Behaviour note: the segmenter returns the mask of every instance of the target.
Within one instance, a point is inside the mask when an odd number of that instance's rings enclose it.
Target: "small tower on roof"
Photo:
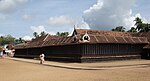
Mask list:
[[[74,29],[72,35],[73,36],[77,35],[76,29],[76,25],[74,25]]]
[[[84,34],[82,38],[82,42],[90,42],[90,37],[87,32],[87,30],[85,34]]]
[[[78,41],[77,37],[76,26],[77,25],[74,25],[74,29],[72,34],[73,40],[73,42],[77,42]]]

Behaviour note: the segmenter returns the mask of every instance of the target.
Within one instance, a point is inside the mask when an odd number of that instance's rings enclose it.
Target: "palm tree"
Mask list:
[[[19,38],[19,43],[23,43],[24,40],[21,38]]]
[[[146,23],[143,23],[141,19],[138,17],[136,18],[135,18],[134,22],[135,20],[136,24],[135,22],[136,30],[138,30],[138,32],[149,32],[150,30],[150,24]]]
[[[35,38],[39,37],[38,33],[36,32],[34,32],[33,35]]]
[[[43,30],[40,34],[41,36],[45,36],[46,34]]]
[[[56,35],[59,36],[60,36],[60,32],[57,32]]]
[[[136,29],[136,30],[141,31],[142,28],[143,30],[143,25],[142,27],[143,23],[142,20],[138,17],[136,17],[134,21],[137,23],[135,23]]]

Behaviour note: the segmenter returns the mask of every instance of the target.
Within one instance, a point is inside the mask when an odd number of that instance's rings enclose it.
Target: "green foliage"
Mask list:
[[[143,23],[141,19],[139,17],[135,18],[134,22],[135,20],[136,24],[135,22],[136,30],[138,30],[138,32],[150,32],[150,24],[146,23]]]
[[[69,32],[60,32],[62,33],[58,32],[55,34],[58,36],[68,36],[69,34]]]
[[[26,41],[21,38],[20,38],[15,40],[15,44],[19,44],[24,42]]]
[[[59,36],[60,36],[60,32],[57,32],[56,35]]]
[[[131,29],[126,32],[150,32],[150,24],[146,23],[142,23],[144,22],[138,17],[136,17],[134,21],[135,21],[135,26],[137,27],[131,27]],[[112,30],[112,31],[125,32],[125,28],[123,26],[119,26],[113,29]]]
[[[126,32],[137,32],[136,29],[137,28],[131,27],[131,29]]]
[[[112,31],[125,32],[125,28],[123,26],[119,26],[114,29],[112,29]]]
[[[150,24],[146,23],[148,24],[143,23],[142,25],[141,23],[141,28],[137,31],[142,32],[150,32]]]
[[[39,36],[37,32],[34,32],[33,35],[35,38],[38,38]]]
[[[5,35],[7,36],[1,36],[0,39],[0,45],[11,44],[11,43],[15,43],[15,38],[10,35]]]
[[[37,38],[41,36],[45,36],[47,34],[43,31],[39,34],[36,32],[33,33],[33,35],[36,39]]]
[[[46,34],[43,30],[40,34],[40,36],[45,36]]]
[[[141,19],[138,17],[136,17],[134,21],[136,22],[135,25],[136,26],[143,23]]]

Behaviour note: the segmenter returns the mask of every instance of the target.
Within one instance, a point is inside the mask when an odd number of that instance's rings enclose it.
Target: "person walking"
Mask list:
[[[42,53],[39,57],[40,57],[40,64],[43,64],[45,60],[44,57],[46,56]]]

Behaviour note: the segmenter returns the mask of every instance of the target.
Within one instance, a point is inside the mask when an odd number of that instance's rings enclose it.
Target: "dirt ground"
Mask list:
[[[95,67],[97,63],[98,65],[99,63],[99,67],[106,66],[116,66],[116,64],[124,65],[127,67],[125,68],[121,68],[123,67],[111,69],[92,70],[83,70],[71,69],[48,66],[45,66],[40,64],[23,62],[19,61],[10,60],[6,59],[1,59],[0,57],[0,81],[150,81],[150,60],[141,61],[141,62],[134,60],[133,63],[139,65],[137,64],[142,64],[143,61],[146,65],[147,66],[140,65],[142,66],[134,67],[127,66],[131,61],[114,62],[110,62],[104,63],[106,62],[96,63],[84,63],[80,64],[76,63],[70,63],[67,65],[75,65],[80,66]]]

